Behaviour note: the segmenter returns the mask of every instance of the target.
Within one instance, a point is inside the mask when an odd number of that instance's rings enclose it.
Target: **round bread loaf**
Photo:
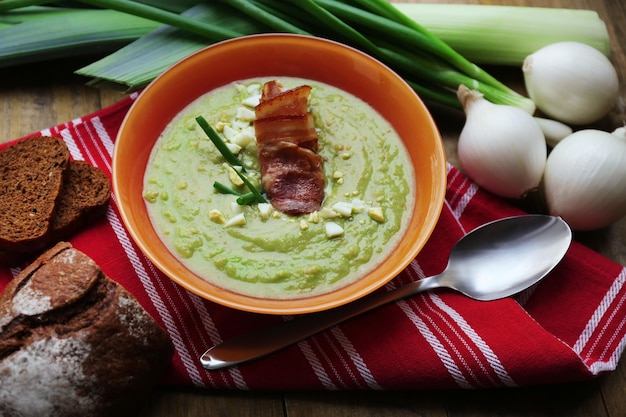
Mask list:
[[[148,314],[131,294],[104,274],[92,259],[63,241],[46,252],[11,281],[0,297],[0,417],[14,417],[123,416],[135,411],[142,398],[156,382],[169,364],[173,350],[169,337]]]

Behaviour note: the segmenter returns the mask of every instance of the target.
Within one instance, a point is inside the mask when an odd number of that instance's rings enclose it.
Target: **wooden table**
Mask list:
[[[140,417],[170,416],[256,416],[278,417],[332,416],[391,417],[412,416],[435,417],[520,416],[576,416],[613,417],[626,416],[626,361],[622,360],[617,371],[593,381],[552,386],[509,389],[461,391],[329,392],[250,392],[210,391],[190,389],[157,388],[147,402],[141,406]],[[72,75],[72,71],[90,60],[81,59],[47,63],[0,70],[0,140],[7,141],[85,115],[115,102],[123,97],[122,93],[95,90],[84,85],[85,80]],[[608,26],[613,46],[613,60],[617,67],[621,78],[621,98],[626,97],[626,3],[622,0],[485,0],[466,3],[501,4],[524,6],[544,6],[595,9]],[[617,262],[626,265],[626,218],[605,230],[577,235],[577,239]],[[442,111],[433,111],[444,138],[449,159],[455,163],[456,143],[464,118]],[[615,112],[601,123],[607,130],[620,126],[625,120],[623,108],[621,112]],[[502,74],[515,83],[520,83],[521,77],[517,69],[505,69]],[[438,1],[444,3],[453,3],[462,1]]]

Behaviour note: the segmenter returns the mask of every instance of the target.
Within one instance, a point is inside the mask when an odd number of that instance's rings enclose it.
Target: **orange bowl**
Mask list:
[[[212,45],[178,62],[153,81],[139,96],[126,116],[116,139],[113,161],[113,184],[122,219],[134,241],[159,270],[184,288],[204,298],[235,309],[268,314],[301,314],[333,308],[364,296],[382,286],[398,274],[412,261],[428,240],[437,222],[442,209],[446,186],[445,154],[437,127],[422,101],[403,79],[377,60],[350,47],[331,41],[313,37],[283,34],[268,34],[242,37]],[[297,299],[263,299],[236,293],[214,285],[191,272],[161,242],[149,218],[142,194],[144,173],[153,145],[168,123],[189,104],[203,94],[234,81],[270,76],[287,76],[314,80],[340,88],[365,101],[391,123],[407,148],[415,171],[416,201],[406,230],[394,251],[372,271],[348,285],[328,293]]]

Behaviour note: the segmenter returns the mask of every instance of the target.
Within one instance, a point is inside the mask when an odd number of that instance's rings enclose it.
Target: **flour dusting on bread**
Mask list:
[[[83,368],[84,357],[89,354],[91,347],[78,336],[68,338],[53,337],[38,340],[0,362],[0,372],[2,384],[0,391],[0,409],[8,416],[44,416],[49,417],[66,416],[62,412],[60,405],[64,408],[85,412],[85,417],[95,410],[100,401],[98,392],[82,390],[78,387],[93,386],[95,382],[93,376],[85,375]]]
[[[51,297],[33,288],[29,280],[15,295],[12,302],[12,310],[14,315],[20,315],[31,316],[44,313],[52,308]]]
[[[127,328],[128,332],[145,346],[149,345],[150,342],[149,335],[146,331],[147,320],[149,320],[149,316],[145,315],[141,310],[141,306],[128,294],[120,294],[118,301],[118,317],[121,324]]]

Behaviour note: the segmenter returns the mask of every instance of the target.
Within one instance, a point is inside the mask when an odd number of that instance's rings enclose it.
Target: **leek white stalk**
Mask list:
[[[464,172],[478,184],[487,190],[502,197],[517,199],[538,188],[546,164],[547,148],[543,132],[531,115],[518,107],[494,104],[488,101],[479,93],[461,85],[457,91],[458,98],[463,106],[466,116],[466,121],[459,138],[458,147],[459,161]]]
[[[544,7],[529,7],[479,4],[432,4],[430,3],[394,3],[395,7],[412,19],[422,25],[468,59],[478,64],[493,64],[521,66],[526,56],[547,45],[562,41],[577,41],[594,47],[608,56],[611,48],[607,26],[594,10]]]
[[[583,125],[595,122],[607,114],[616,104],[619,92],[619,85],[617,72],[608,58],[598,50],[588,45],[576,42],[558,42],[542,48],[527,57],[522,67],[526,89],[530,97],[541,111],[559,121],[573,125]]]
[[[594,129],[580,130],[567,137],[557,144],[548,157],[544,178],[543,191],[550,214],[562,217],[575,230],[591,230],[606,227],[626,215],[626,133],[626,129],[620,128],[611,133]]]

